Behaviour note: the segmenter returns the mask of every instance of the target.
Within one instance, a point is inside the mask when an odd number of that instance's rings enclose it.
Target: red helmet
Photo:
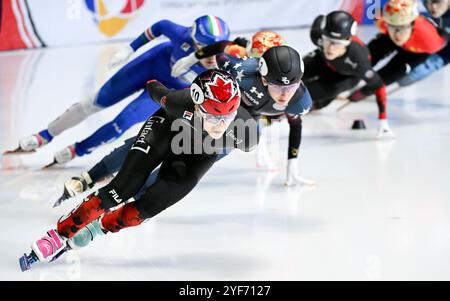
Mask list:
[[[239,86],[232,76],[227,71],[217,70],[209,70],[205,71],[196,77],[190,88],[191,96],[194,103],[205,113],[215,115],[226,115],[234,112],[239,108],[241,96]]]
[[[281,35],[273,31],[269,30],[261,30],[254,34],[252,38],[251,49],[250,53],[252,57],[260,57],[269,49],[275,46],[287,45],[286,43]]]

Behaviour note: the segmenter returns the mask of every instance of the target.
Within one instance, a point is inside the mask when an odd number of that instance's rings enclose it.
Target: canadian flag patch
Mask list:
[[[193,113],[188,111],[185,111],[183,117],[183,118],[188,120],[191,121],[193,117]]]

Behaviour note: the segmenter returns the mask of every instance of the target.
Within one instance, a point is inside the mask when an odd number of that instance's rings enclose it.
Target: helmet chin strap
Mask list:
[[[269,82],[263,77],[261,77],[262,82],[264,86],[268,86],[269,84]]]

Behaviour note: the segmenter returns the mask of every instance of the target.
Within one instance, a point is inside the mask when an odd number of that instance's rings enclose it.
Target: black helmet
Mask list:
[[[356,34],[357,30],[357,23],[350,13],[343,11],[333,11],[326,16],[323,20],[322,26],[322,34],[332,39],[339,40],[349,40]]]
[[[260,59],[259,66],[259,73],[270,83],[278,85],[290,85],[298,82],[302,79],[304,71],[304,64],[301,56],[294,48],[287,46],[275,46],[266,51]]]

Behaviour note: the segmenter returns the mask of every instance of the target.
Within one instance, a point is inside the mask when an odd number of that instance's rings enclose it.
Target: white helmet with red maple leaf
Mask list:
[[[419,15],[419,11],[418,4],[416,0],[389,0],[384,7],[383,14],[383,18],[386,23],[393,26],[402,26],[410,24],[416,20]]]
[[[216,70],[208,70],[198,75],[191,85],[190,90],[193,101],[204,113],[215,115],[225,115],[233,113],[239,108],[241,96],[238,84],[232,76],[226,71],[214,69]]]

